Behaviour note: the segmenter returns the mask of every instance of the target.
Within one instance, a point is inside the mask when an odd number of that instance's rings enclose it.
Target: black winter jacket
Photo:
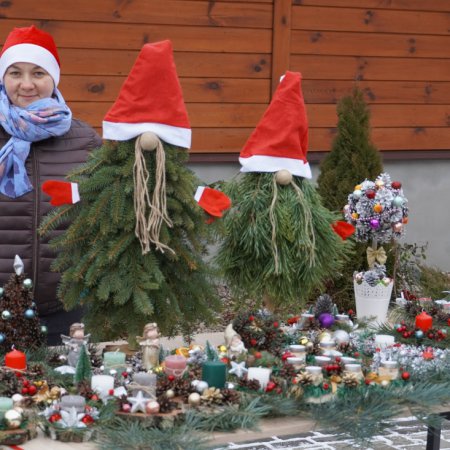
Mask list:
[[[36,232],[44,215],[48,213],[52,207],[49,202],[49,198],[41,189],[42,183],[49,179],[56,179],[63,180],[68,172],[86,160],[89,151],[100,146],[102,142],[97,133],[86,124],[78,120],[73,120],[70,130],[62,136],[32,143],[30,152],[26,162],[27,173],[35,190],[16,199],[10,199],[0,194],[0,286],[4,285],[14,271],[13,266],[14,258],[16,254],[20,256],[24,263],[26,276],[33,280],[34,297],[40,315],[44,316],[61,310],[62,306],[56,296],[56,290],[60,275],[51,271],[50,266],[55,255],[49,247],[48,242],[51,238],[61,233],[62,228],[54,231],[48,237],[43,239]],[[11,137],[0,127],[0,149]]]

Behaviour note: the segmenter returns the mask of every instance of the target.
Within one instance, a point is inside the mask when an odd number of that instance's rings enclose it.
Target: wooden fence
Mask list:
[[[372,113],[372,134],[374,142],[380,150],[407,158],[414,156],[430,157],[450,155],[450,2],[446,0],[114,0],[79,0],[69,3],[58,0],[44,0],[38,3],[34,0],[0,1],[0,43],[13,27],[33,24],[50,32],[57,42],[62,63],[61,90],[75,115],[93,125],[101,134],[101,122],[144,43],[168,39],[173,42],[176,63],[193,130],[193,143],[191,154],[201,160],[234,160],[267,106],[281,74],[287,69],[302,72],[304,93],[310,122],[310,155],[329,150],[336,128],[336,102],[356,85],[361,86]]]

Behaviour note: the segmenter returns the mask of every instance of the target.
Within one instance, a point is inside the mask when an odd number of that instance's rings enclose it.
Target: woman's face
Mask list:
[[[30,63],[19,62],[9,66],[5,73],[3,81],[7,95],[13,105],[23,108],[25,108],[32,103],[40,99],[51,97],[54,90],[54,83],[53,79],[46,70],[37,65]]]

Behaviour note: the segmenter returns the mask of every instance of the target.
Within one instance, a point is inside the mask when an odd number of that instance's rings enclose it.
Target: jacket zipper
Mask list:
[[[38,260],[39,262],[38,253],[39,241],[37,233],[39,218],[39,202],[38,167],[38,163],[37,158],[32,147],[30,153],[31,153],[33,169],[33,176],[34,198],[34,206],[33,231],[32,229],[33,235],[32,265],[33,269],[32,271],[33,275],[33,297],[38,281],[37,279],[38,275]]]

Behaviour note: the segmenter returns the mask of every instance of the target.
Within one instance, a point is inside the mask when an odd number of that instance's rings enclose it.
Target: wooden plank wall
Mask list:
[[[381,150],[449,150],[450,58],[449,16],[450,4],[448,0],[285,0],[81,0],[69,5],[59,0],[44,0],[37,8],[34,0],[0,1],[0,40],[14,27],[33,24],[50,32],[57,42],[62,62],[61,90],[76,116],[92,124],[101,134],[101,121],[117,94],[143,43],[172,39],[176,62],[193,130],[193,155],[219,161],[219,155],[234,159],[266,108],[280,75],[287,69],[303,72],[303,86],[310,122],[310,152],[328,151],[336,126],[336,102],[357,83],[364,91],[371,108],[374,141]]]

